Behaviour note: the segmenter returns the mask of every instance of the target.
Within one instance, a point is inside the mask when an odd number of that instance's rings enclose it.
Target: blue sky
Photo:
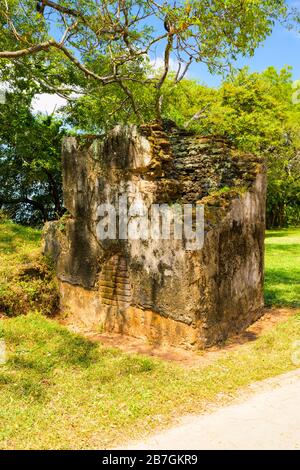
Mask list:
[[[251,71],[263,71],[269,66],[273,66],[279,70],[286,66],[293,66],[293,78],[296,80],[300,79],[300,56],[299,52],[300,46],[300,33],[294,31],[290,31],[278,24],[275,27],[272,34],[256,51],[252,58],[247,57],[239,60],[235,65],[240,68],[244,66],[249,66]],[[201,64],[193,64],[189,70],[189,77],[198,79],[202,83],[212,86],[218,86],[222,80],[222,77],[218,75],[210,75],[205,65]],[[44,94],[44,95],[37,97],[35,108],[43,112],[52,112],[54,105],[57,108],[63,104],[62,99],[57,96],[57,100],[51,95]],[[300,0],[288,0],[287,3],[291,6],[300,8]],[[160,47],[158,47],[157,54],[157,66],[163,57],[160,57]]]
[[[251,71],[256,72],[260,72],[264,70],[269,66],[273,66],[279,70],[286,66],[293,66],[293,78],[296,80],[300,79],[300,33],[294,30],[289,30],[277,23],[272,33],[267,39],[255,52],[253,57],[240,58],[235,65],[238,69],[244,66],[249,66]],[[219,75],[211,75],[208,71],[206,66],[202,64],[193,64],[189,70],[189,77],[198,79],[202,83],[212,86],[218,86],[221,82],[223,78]],[[300,9],[300,0],[287,0],[287,4],[291,7]]]
[[[252,59],[248,57],[238,61],[236,66],[240,67],[248,65],[252,71],[262,71],[269,66],[273,66],[280,69],[288,65],[293,67],[293,75],[295,80],[300,79],[300,34],[295,31],[290,31],[278,24],[273,31],[272,35],[267,39],[261,47],[257,49]],[[190,75],[211,86],[216,86],[221,82],[221,77],[210,75],[205,66],[198,64],[193,64],[190,69]]]
[[[242,58],[236,62],[235,67],[240,68],[244,66],[249,66],[251,71],[256,72],[260,72],[264,70],[269,66],[273,66],[279,70],[287,66],[293,66],[293,78],[296,80],[300,79],[300,56],[299,52],[300,46],[300,33],[295,30],[289,30],[277,23],[272,33],[260,47],[255,52],[254,56]],[[205,84],[212,86],[218,86],[222,80],[222,76],[218,75],[211,75],[204,64],[193,63],[189,69],[189,77],[194,78]],[[156,54],[156,61],[158,66],[162,66],[163,62],[162,58],[163,50],[162,43],[157,47]],[[286,3],[291,7],[300,9],[300,0],[286,0]],[[160,30],[161,24],[156,21],[154,23]],[[177,65],[174,60],[174,69],[177,69]]]
[[[300,41],[300,34],[294,30],[290,31],[277,23],[272,33],[267,39],[255,52],[254,57],[246,57],[239,60],[235,65],[239,68],[248,65],[252,71],[263,71],[269,66],[273,66],[278,69],[288,66],[292,66],[294,79],[296,80],[300,79],[300,57],[299,53]],[[204,83],[210,86],[218,86],[222,80],[221,75],[211,75],[208,71],[206,66],[202,64],[192,64],[189,70],[189,76],[195,78]],[[158,43],[156,50],[156,57],[157,65],[162,65],[162,59],[164,43]],[[150,23],[160,33],[164,32],[161,21],[156,19],[151,19]],[[288,6],[300,9],[300,0],[286,0]],[[60,40],[61,34],[54,26],[53,33],[56,38]]]

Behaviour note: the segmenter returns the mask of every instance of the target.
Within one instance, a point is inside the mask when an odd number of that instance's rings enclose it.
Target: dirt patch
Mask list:
[[[263,316],[243,332],[228,339],[226,343],[218,346],[215,346],[204,351],[199,351],[195,352],[169,347],[160,346],[149,343],[143,340],[126,335],[122,335],[114,333],[98,333],[94,330],[88,329],[81,325],[73,323],[70,319],[64,319],[59,322],[68,327],[71,331],[82,334],[90,340],[99,342],[108,347],[117,348],[127,353],[140,354],[155,357],[167,361],[176,362],[186,367],[204,367],[214,362],[231,351],[242,347],[254,341],[267,331],[279,323],[284,321],[297,313],[297,309],[276,308],[266,309]]]
[[[273,327],[277,324],[296,314],[298,310],[297,309],[279,308],[270,308],[264,310],[263,316],[250,326],[243,332],[231,338],[227,341],[226,348],[229,349],[241,344],[247,343],[256,339],[263,333]]]

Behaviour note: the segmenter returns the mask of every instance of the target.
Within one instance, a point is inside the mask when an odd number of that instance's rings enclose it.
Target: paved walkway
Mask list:
[[[186,417],[180,420],[180,424],[170,429],[155,435],[142,442],[126,446],[127,449],[183,450],[222,449],[300,449],[300,368],[296,371],[283,375],[250,386],[242,396],[231,405],[219,409],[209,414]]]

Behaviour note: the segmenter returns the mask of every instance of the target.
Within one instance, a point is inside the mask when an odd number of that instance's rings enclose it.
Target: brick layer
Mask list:
[[[132,296],[127,265],[125,258],[119,255],[113,255],[103,266],[99,278],[99,290],[102,304],[123,307],[128,307],[131,303]]]

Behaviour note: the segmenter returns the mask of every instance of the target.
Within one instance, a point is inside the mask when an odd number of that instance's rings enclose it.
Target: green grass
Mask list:
[[[9,221],[0,221],[0,252],[1,256],[0,275],[1,279],[12,273],[12,270],[20,264],[32,261],[40,251],[40,244],[41,234],[40,230],[22,226]]]
[[[0,256],[1,260],[0,267],[0,312],[10,316],[27,313],[29,311],[37,308],[46,314],[50,315],[57,312],[58,306],[58,295],[53,270],[48,260],[41,256],[41,249],[40,245],[41,237],[41,232],[38,230],[18,225],[10,221],[4,220],[0,218]]]
[[[268,331],[256,341],[230,352],[209,366],[198,369],[185,369],[178,365],[151,358],[126,353],[94,343],[70,332],[58,323],[36,312],[0,321],[0,337],[4,338],[7,350],[7,360],[0,368],[0,449],[59,449],[108,448],[116,444],[140,436],[142,432],[169,423],[175,415],[204,410],[209,403],[220,400],[220,395],[231,396],[237,393],[240,388],[252,382],[277,375],[296,368],[291,359],[293,343],[300,338],[300,317],[299,313]],[[299,246],[287,251],[278,262],[278,246],[293,246],[299,244],[299,230],[268,233],[267,246],[267,296],[276,291],[276,303],[294,305],[297,283],[290,285],[286,278],[297,280],[295,259],[299,254]],[[39,245],[39,233],[23,228],[16,232],[17,237],[4,241],[2,236],[2,256],[7,257],[4,262],[7,272],[24,256],[30,256],[31,250]],[[284,281],[271,275],[274,271],[284,274]],[[23,242],[22,230],[26,230]]]
[[[267,305],[295,307],[300,307],[300,228],[289,229],[273,231],[268,231],[266,235],[266,250],[265,263],[266,267],[265,282],[265,300]]]
[[[8,362],[0,367],[0,448],[5,449],[58,449],[106,448],[128,439],[136,438],[142,432],[168,422],[176,414],[201,411],[209,403],[217,399],[219,393],[233,395],[241,386],[291,370],[295,367],[291,361],[292,343],[300,338],[300,314],[273,329],[255,342],[247,345],[237,352],[232,352],[208,367],[199,370],[185,370],[179,366],[140,356],[126,354],[114,349],[107,348],[70,333],[54,321],[37,314],[31,314],[2,321],[2,332],[8,348]]]

